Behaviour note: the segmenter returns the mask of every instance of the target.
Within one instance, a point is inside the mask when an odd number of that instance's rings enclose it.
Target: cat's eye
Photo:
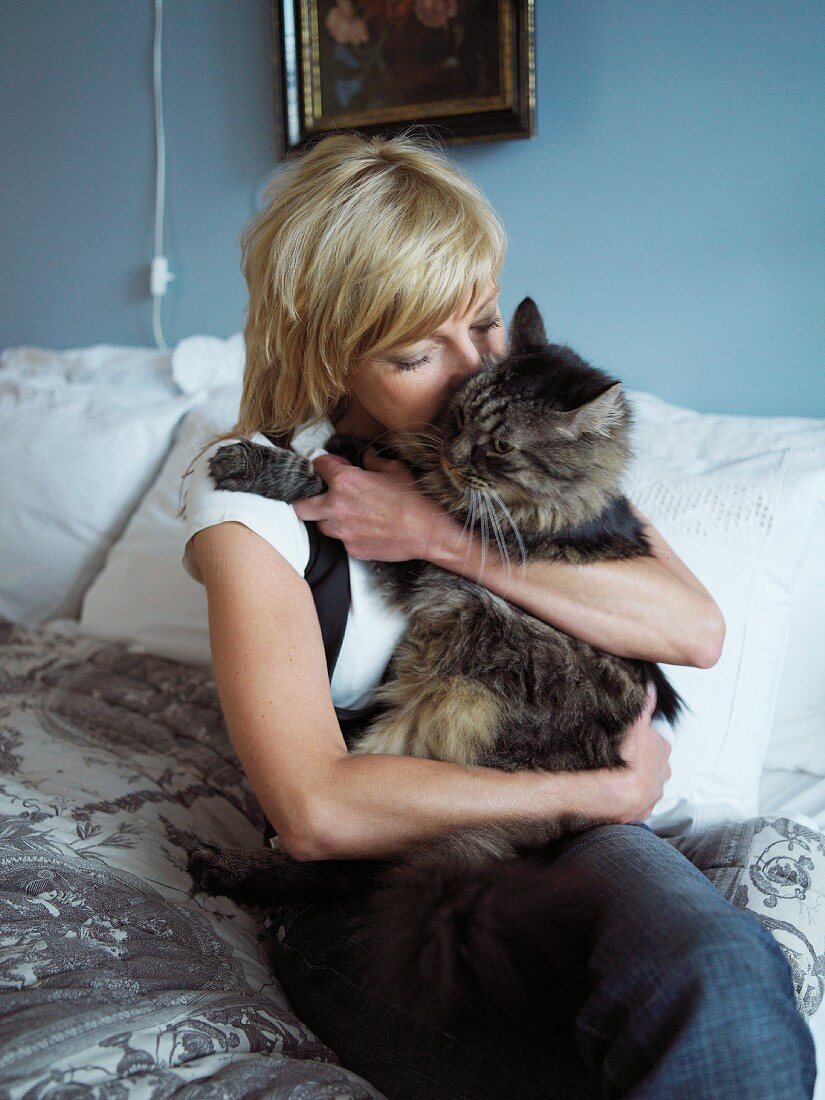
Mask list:
[[[512,449],[511,445],[502,439],[496,438],[493,441],[493,447],[496,452],[500,454],[506,453]]]

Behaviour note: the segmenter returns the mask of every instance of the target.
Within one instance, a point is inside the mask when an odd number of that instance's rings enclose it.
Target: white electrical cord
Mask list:
[[[154,57],[154,79],[156,158],[156,206],[154,252],[151,270],[150,288],[153,299],[153,329],[156,343],[161,350],[169,350],[163,335],[161,323],[160,298],[166,294],[167,284],[175,277],[169,273],[167,259],[163,254],[163,232],[165,189],[165,143],[162,102],[162,30],[163,0],[155,0]]]

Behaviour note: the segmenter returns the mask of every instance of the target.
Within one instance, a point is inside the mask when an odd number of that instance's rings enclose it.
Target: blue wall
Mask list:
[[[538,117],[536,139],[459,146],[454,155],[494,202],[512,240],[503,282],[505,316],[526,293],[538,300],[552,335],[633,385],[704,410],[825,416],[825,5],[817,0],[536,0]],[[152,90],[153,0],[0,0],[1,175],[3,179],[0,347],[24,343],[63,348],[97,343],[152,344],[151,301],[145,294],[153,245],[154,157]],[[246,289],[239,268],[239,236],[277,159],[267,0],[166,0],[164,20],[164,100],[167,148],[166,252],[176,277],[162,305],[167,342],[198,332],[225,336],[243,327]]]

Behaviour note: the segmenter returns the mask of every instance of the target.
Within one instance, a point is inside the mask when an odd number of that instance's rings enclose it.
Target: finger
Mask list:
[[[318,522],[318,530],[324,535],[331,538],[338,538],[337,529],[336,525],[328,520],[322,520]]]
[[[319,495],[298,500],[293,503],[293,508],[297,517],[303,521],[316,521],[327,516],[328,512],[327,501],[328,493],[324,493]]]
[[[312,460],[315,470],[326,480],[324,476],[324,471],[333,470],[340,466],[351,466],[352,464],[344,456],[328,453],[322,453]]]
[[[645,712],[650,716],[656,708],[657,702],[657,693],[654,685],[651,681],[648,685],[646,702],[645,705]]]

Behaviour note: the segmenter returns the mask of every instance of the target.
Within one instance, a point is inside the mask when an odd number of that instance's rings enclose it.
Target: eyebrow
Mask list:
[[[393,363],[397,363],[399,358],[403,360],[404,356],[397,353],[393,347],[382,353],[379,353],[376,357],[385,361]],[[479,313],[500,295],[500,288],[496,288],[491,295],[478,305],[472,316],[477,317]],[[420,343],[428,338],[425,337],[416,342]],[[438,335],[434,332],[433,336]]]

